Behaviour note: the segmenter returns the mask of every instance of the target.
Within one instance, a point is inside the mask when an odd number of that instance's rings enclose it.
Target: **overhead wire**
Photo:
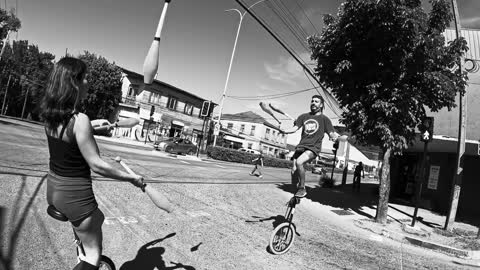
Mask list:
[[[255,100],[270,99],[281,98],[305,92],[313,90],[315,90],[315,87],[311,88],[309,88],[295,91],[282,93],[280,94],[265,95],[249,96],[235,96],[227,95],[227,97],[239,100]]]

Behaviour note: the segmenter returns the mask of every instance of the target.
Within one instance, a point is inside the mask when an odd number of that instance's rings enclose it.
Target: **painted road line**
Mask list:
[[[221,168],[226,168],[226,167],[216,164],[214,165]]]
[[[181,160],[179,161],[186,164],[190,164],[191,163]]]

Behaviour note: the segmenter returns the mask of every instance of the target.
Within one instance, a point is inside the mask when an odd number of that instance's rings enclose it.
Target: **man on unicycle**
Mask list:
[[[305,170],[304,165],[314,159],[320,153],[323,139],[325,132],[329,135],[330,139],[334,141],[338,139],[338,135],[334,130],[331,121],[327,116],[323,114],[324,100],[322,96],[318,95],[313,95],[311,101],[310,108],[310,112],[308,113],[301,114],[296,120],[293,127],[284,131],[280,130],[282,132],[286,134],[291,134],[302,128],[301,140],[297,146],[293,156],[292,183],[298,182],[298,189],[295,195],[297,197],[305,197],[307,193],[305,186]]]

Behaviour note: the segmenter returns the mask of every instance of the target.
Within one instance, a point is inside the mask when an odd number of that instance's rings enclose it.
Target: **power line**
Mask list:
[[[305,92],[317,89],[314,87],[312,88],[308,88],[306,89],[289,92],[278,94],[267,95],[259,96],[227,96],[227,97],[239,100],[254,100],[269,99],[280,98],[297,94],[304,92]]]

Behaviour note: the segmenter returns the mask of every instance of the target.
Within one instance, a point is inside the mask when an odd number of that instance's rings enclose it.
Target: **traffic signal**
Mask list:
[[[434,117],[425,117],[422,122],[419,126],[420,134],[420,140],[424,142],[429,142],[433,140],[434,126]]]
[[[152,117],[154,113],[155,109],[155,107],[153,104],[151,107],[150,113],[150,117]]]
[[[204,101],[202,107],[200,115],[201,116],[209,117],[211,112],[210,106],[211,108],[211,102],[209,101]]]

